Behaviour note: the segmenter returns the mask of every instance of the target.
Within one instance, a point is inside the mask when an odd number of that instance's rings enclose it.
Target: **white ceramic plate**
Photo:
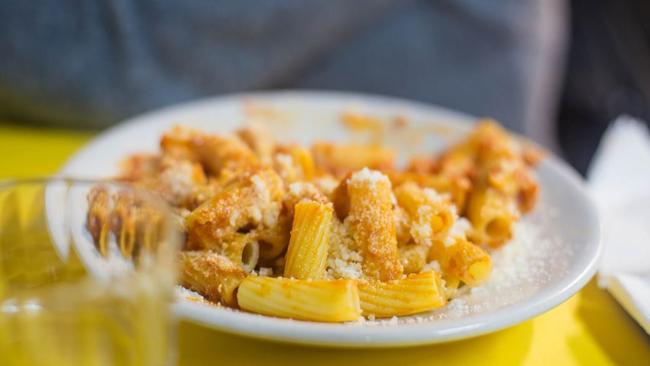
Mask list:
[[[595,210],[578,175],[559,159],[549,155],[539,166],[538,171],[542,191],[540,203],[533,213],[527,216],[517,225],[514,240],[493,255],[495,270],[486,284],[467,293],[441,310],[414,317],[344,324],[326,324],[273,318],[206,305],[179,298],[174,309],[180,317],[225,331],[270,340],[326,346],[357,347],[401,346],[441,342],[481,335],[519,323],[557,306],[579,290],[594,274],[600,251],[598,222]],[[247,118],[264,119],[277,138],[305,143],[318,139],[339,141],[365,138],[359,134],[351,134],[339,121],[341,111],[352,109],[375,115],[387,121],[384,137],[403,153],[430,152],[438,149],[467,130],[474,118],[425,104],[390,98],[346,93],[296,91],[257,93],[213,98],[164,109],[128,120],[103,133],[73,156],[61,171],[64,175],[87,178],[108,177],[117,172],[117,163],[128,154],[144,151],[156,151],[161,133],[174,124],[182,123],[208,131],[230,133]],[[396,116],[406,117],[407,127],[396,127]]]

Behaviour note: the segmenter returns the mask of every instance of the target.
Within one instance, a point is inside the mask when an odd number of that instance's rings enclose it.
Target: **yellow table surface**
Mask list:
[[[440,364],[451,365],[516,364],[539,365],[613,365],[650,365],[650,337],[634,322],[608,293],[598,288],[593,280],[584,289],[560,306],[531,320],[499,332],[467,340],[438,345],[396,349],[364,350],[340,350],[280,344],[230,335],[190,323],[181,323],[179,329],[179,365],[221,364],[226,365],[337,365],[429,365]],[[14,125],[0,124],[0,178],[31,177],[53,174],[72,153],[93,137],[93,133],[53,129],[25,128]]]

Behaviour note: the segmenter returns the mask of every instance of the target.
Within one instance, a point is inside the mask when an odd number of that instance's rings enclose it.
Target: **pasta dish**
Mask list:
[[[245,127],[228,136],[208,133],[178,125],[161,136],[159,153],[130,155],[122,164],[120,179],[156,192],[172,205],[186,239],[179,256],[180,284],[215,304],[270,316],[322,322],[340,322],[408,315],[439,309],[463,289],[481,284],[492,272],[491,254],[512,237],[514,223],[536,205],[539,189],[533,170],[542,154],[513,137],[494,121],[483,120],[463,139],[436,155],[414,156],[402,167],[398,167],[395,152],[383,145],[317,142],[308,147],[275,141],[261,126]],[[154,217],[128,208],[138,203],[118,194],[111,196],[99,185],[90,193],[87,226],[101,254],[110,255],[108,235],[116,238],[114,245],[124,258],[137,257],[138,251],[146,249],[159,224]]]

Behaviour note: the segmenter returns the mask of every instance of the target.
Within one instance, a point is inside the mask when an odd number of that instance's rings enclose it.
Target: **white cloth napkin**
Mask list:
[[[618,118],[608,129],[603,136],[587,175],[588,183],[600,214],[604,249],[598,276],[600,285],[606,288],[640,324],[650,335],[650,134],[643,123],[630,117],[623,116]]]

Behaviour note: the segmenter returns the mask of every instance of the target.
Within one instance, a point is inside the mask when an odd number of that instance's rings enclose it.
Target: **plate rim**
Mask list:
[[[282,319],[228,309],[219,309],[219,313],[215,313],[215,307],[186,300],[175,302],[172,307],[175,316],[213,329],[258,339],[287,343],[326,347],[347,348],[402,347],[446,342],[474,337],[506,328],[530,319],[560,305],[580,290],[594,275],[602,252],[601,227],[596,208],[582,179],[574,169],[550,153],[544,161],[580,194],[578,199],[588,208],[585,212],[594,227],[584,241],[588,256],[576,259],[572,270],[523,301],[527,303],[536,298],[528,307],[521,308],[521,302],[510,304],[485,314],[480,314],[463,318],[436,321],[437,328],[448,323],[457,325],[444,329],[432,329],[432,323],[410,324],[401,324],[395,327],[385,325],[368,327],[345,324],[331,324]],[[63,176],[94,146],[137,125],[153,124],[163,116],[204,108],[214,108],[219,104],[226,104],[247,99],[300,98],[339,100],[345,101],[356,100],[372,103],[382,102],[433,113],[443,116],[454,124],[467,124],[476,117],[431,104],[394,97],[362,93],[312,90],[280,90],[237,93],[204,98],[165,107],[140,114],[122,121],[101,133],[79,149],[67,160],[57,175]],[[388,332],[399,328],[401,332]]]

